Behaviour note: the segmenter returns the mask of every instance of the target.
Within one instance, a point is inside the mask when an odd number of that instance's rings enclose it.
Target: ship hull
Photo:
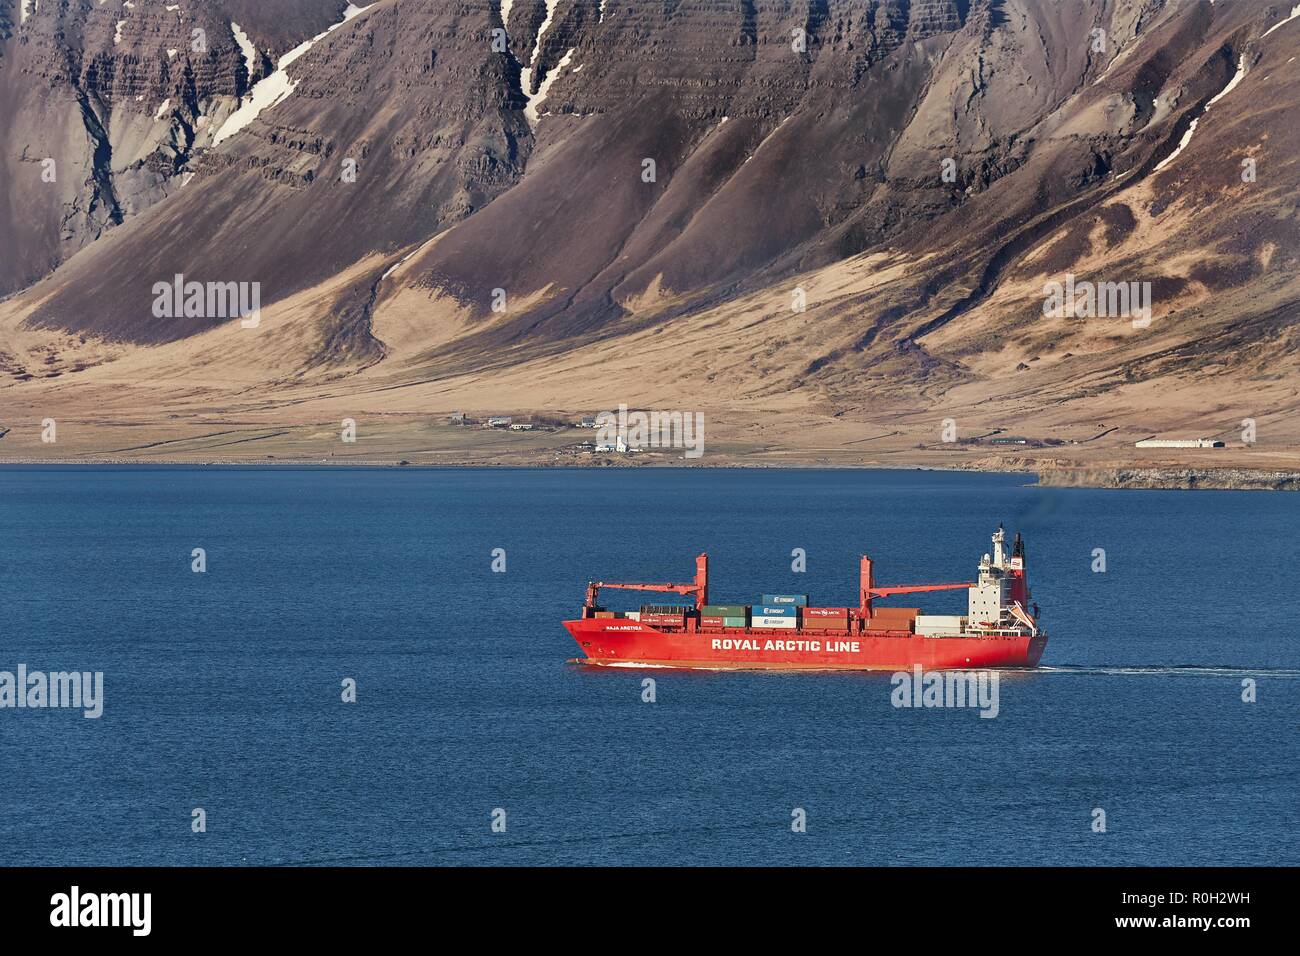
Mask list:
[[[593,618],[563,622],[585,656],[579,663],[601,666],[638,666],[701,669],[780,670],[908,670],[917,665],[927,670],[1023,667],[1037,666],[1048,636],[996,636],[926,637],[904,632],[848,634],[770,629],[728,629],[691,632],[663,631],[626,619]]]

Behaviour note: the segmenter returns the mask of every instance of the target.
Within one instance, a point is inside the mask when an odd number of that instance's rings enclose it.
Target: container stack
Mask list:
[[[752,610],[752,626],[756,628],[783,628],[796,629],[798,620],[798,607],[793,604],[765,604],[754,606]]]
[[[745,628],[749,626],[749,607],[742,605],[705,605],[701,610],[701,627],[706,628]]]
[[[752,612],[752,627],[783,628],[793,629],[798,627],[800,609],[806,606],[808,602],[807,595],[789,594],[762,594],[760,605],[755,605]]]

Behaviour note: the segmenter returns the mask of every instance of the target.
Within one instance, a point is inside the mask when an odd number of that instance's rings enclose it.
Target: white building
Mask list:
[[[1179,440],[1165,439],[1147,439],[1136,442],[1134,447],[1143,448],[1220,448],[1225,447],[1224,441],[1202,438],[1196,439]]]

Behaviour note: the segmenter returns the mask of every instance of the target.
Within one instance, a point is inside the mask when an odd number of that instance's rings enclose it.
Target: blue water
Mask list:
[[[472,471],[6,467],[0,473],[0,669],[104,671],[106,702],[101,720],[62,710],[0,710],[0,864],[724,864],[1299,864],[1300,595],[1295,582],[1300,496],[1263,493],[1058,490],[1029,487],[1025,476],[843,471]],[[576,649],[558,622],[576,612],[588,579],[688,580],[697,551],[710,551],[713,599],[750,603],[763,591],[809,591],[820,604],[853,604],[859,553],[874,556],[880,583],[968,579],[999,520],[1026,533],[1031,583],[1051,637],[1040,672],[1002,675],[997,718],[957,709],[894,709],[889,675],[642,672],[571,667]],[[964,594],[926,595],[925,608],[955,614]],[[807,550],[807,574],[791,573],[791,549]],[[807,811],[807,833],[791,833],[791,809]],[[340,702],[343,678],[357,680],[357,703]],[[191,572],[193,548],[207,549],[207,573]],[[492,809],[506,809],[506,833],[490,832]],[[191,833],[193,808],[206,810],[207,833]],[[1257,702],[1242,702],[1242,679],[1257,680]],[[493,548],[506,549],[506,573],[491,571]],[[643,677],[656,680],[656,703],[642,702]],[[1107,833],[1092,832],[1093,808],[1105,810]],[[1106,549],[1106,573],[1093,572],[1094,548]]]

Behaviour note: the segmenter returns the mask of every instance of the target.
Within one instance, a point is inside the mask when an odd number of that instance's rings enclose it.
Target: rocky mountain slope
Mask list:
[[[117,0],[71,3],[54,0],[0,0],[0,127],[4,132],[0,193],[0,238],[9,254],[0,263],[0,294],[14,292],[41,278],[80,249],[174,192],[232,104],[271,69],[272,61],[306,35],[314,35],[340,16],[346,4],[332,0],[280,0],[270,5],[247,0],[187,4]]]
[[[1063,454],[1125,453],[1133,438],[1174,429],[1234,436],[1248,417],[1283,458],[1296,452],[1300,168],[1296,160],[1300,10],[1260,0],[554,0],[381,0],[364,8],[324,1],[0,0],[0,295],[0,407],[147,420],[170,443],[201,415],[311,433],[349,407],[376,420],[463,407],[538,411],[614,407],[620,402],[710,409],[738,447],[803,449],[814,421],[827,429],[810,455],[862,453],[857,432],[913,457],[937,442],[940,420],[956,420],[963,435],[1022,434]],[[265,318],[256,330],[206,316],[157,316],[154,285],[178,275],[204,282],[258,283]],[[1148,288],[1147,318],[1043,313],[1046,284],[1067,277]],[[954,442],[942,453],[987,453]]]

